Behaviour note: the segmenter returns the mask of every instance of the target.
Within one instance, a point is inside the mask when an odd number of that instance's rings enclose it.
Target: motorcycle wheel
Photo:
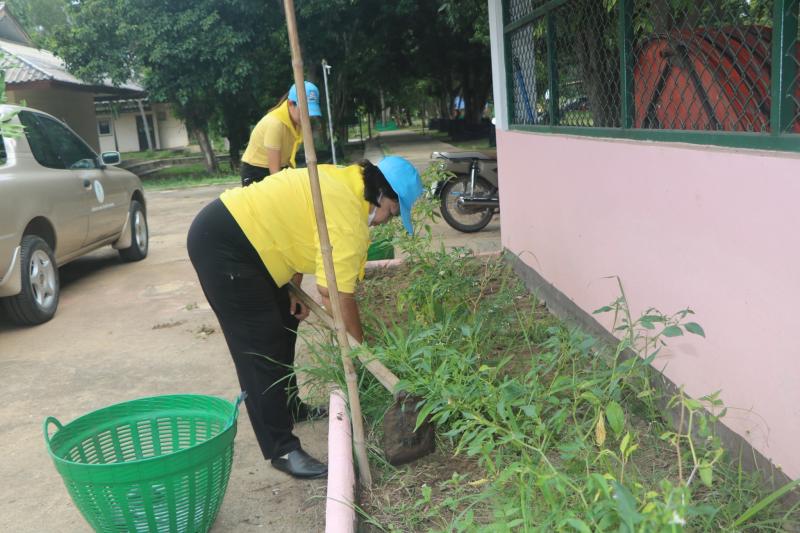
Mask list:
[[[442,187],[440,209],[442,216],[449,225],[459,231],[467,233],[477,232],[484,228],[492,219],[494,208],[473,208],[459,206],[457,202],[459,198],[465,195],[469,186],[469,176],[460,175],[450,180]],[[474,196],[479,197],[483,196],[490,197],[494,191],[492,186],[485,178],[477,177],[474,188]]]

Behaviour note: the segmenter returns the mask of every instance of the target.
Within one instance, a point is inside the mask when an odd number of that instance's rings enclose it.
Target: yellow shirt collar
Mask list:
[[[299,127],[296,128],[289,113],[289,101],[287,100],[272,112],[276,118],[288,128],[294,137],[294,143],[290,157],[290,163],[293,168],[296,168],[296,163],[295,158],[299,145],[302,141],[302,129]]]

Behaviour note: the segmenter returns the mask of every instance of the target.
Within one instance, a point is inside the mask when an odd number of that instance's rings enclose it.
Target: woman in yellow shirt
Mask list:
[[[298,147],[302,140],[300,113],[297,104],[298,99],[296,87],[293,83],[287,95],[258,122],[252,131],[240,165],[240,175],[243,187],[262,180],[268,175],[277,173],[283,168],[296,166],[295,158]],[[318,88],[312,82],[304,81],[310,117],[318,117],[322,115],[320,105],[320,94]]]
[[[310,312],[288,292],[288,281],[300,282],[303,274],[314,274],[324,304],[329,305],[328,295],[307,169],[287,169],[248,187],[229,189],[199,212],[188,231],[187,249],[205,295],[219,322],[234,362],[241,387],[247,394],[245,402],[262,454],[278,469],[300,479],[326,476],[327,466],[304,452],[298,439],[292,432],[293,422],[304,419],[309,409],[298,400],[292,369],[298,325]],[[412,234],[411,208],[422,192],[420,177],[413,165],[401,157],[388,156],[375,166],[368,161],[346,167],[320,165],[318,169],[336,276],[347,330],[360,342],[363,336],[357,303],[354,296],[356,283],[362,276],[370,238],[368,226],[382,224],[399,214],[407,231]]]

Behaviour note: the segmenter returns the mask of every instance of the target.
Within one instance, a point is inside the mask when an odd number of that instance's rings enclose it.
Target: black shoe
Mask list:
[[[309,479],[325,477],[327,474],[327,465],[315,459],[301,449],[298,449],[288,453],[286,458],[274,458],[270,461],[273,467],[296,478]]]
[[[296,423],[324,418],[328,416],[328,411],[326,407],[322,406],[314,407],[302,402],[299,402],[293,407],[291,409],[293,421]]]

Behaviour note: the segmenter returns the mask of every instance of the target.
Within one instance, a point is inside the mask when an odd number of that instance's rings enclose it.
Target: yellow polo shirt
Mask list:
[[[277,108],[264,116],[256,125],[251,133],[248,144],[242,157],[242,161],[254,166],[265,168],[269,166],[267,151],[269,149],[279,150],[281,155],[279,166],[283,168],[288,166],[295,167],[295,157],[298,147],[302,140],[301,128],[295,128],[293,123],[290,119],[287,100]]]
[[[315,274],[319,285],[327,287],[313,206],[307,168],[283,170],[267,179],[242,188],[229,189],[221,195],[221,199],[258,253],[277,285],[284,286],[295,273]],[[328,230],[333,250],[333,258],[338,288],[341,292],[354,293],[356,282],[363,277],[370,236],[367,222],[370,206],[364,198],[363,172],[359,165],[340,167],[329,165],[319,165],[318,170]]]

